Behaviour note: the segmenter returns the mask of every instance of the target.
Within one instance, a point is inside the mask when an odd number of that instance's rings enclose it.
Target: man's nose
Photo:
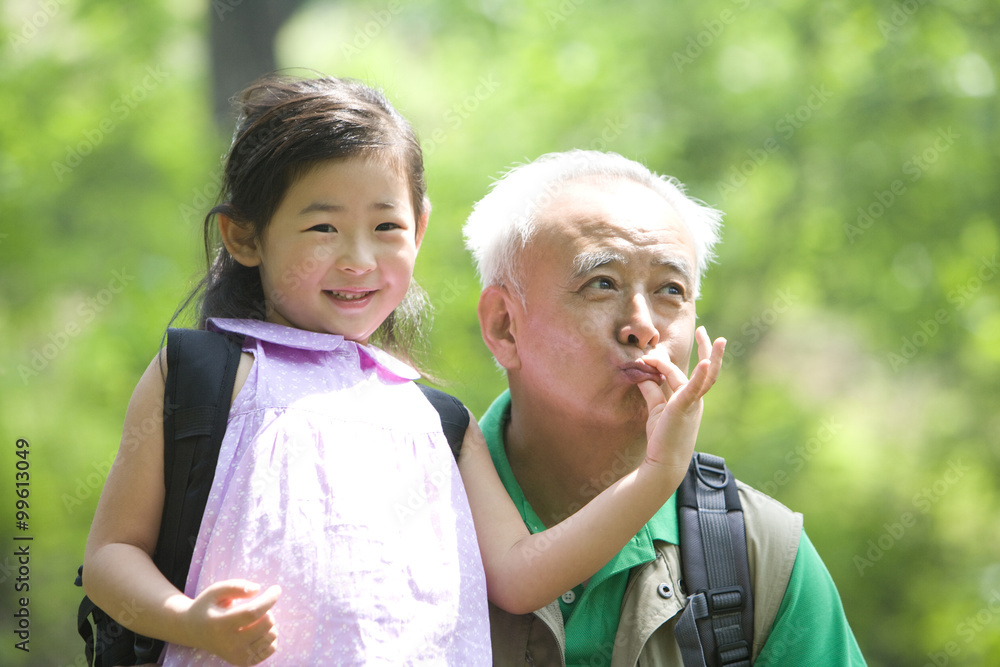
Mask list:
[[[619,329],[618,339],[621,344],[635,346],[642,350],[650,349],[659,343],[659,333],[653,321],[651,304],[644,294],[634,294],[628,302],[622,325]]]

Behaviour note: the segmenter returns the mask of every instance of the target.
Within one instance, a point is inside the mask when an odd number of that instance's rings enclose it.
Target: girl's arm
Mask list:
[[[177,644],[205,649],[237,665],[256,664],[273,653],[276,634],[269,610],[281,592],[276,586],[258,596],[260,585],[247,581],[233,580],[213,584],[192,600],[172,585],[151,561],[158,537],[164,499],[163,415],[165,352],[161,352],[149,365],[135,389],[126,414],[122,442],[100,498],[85,550],[83,582],[85,591],[95,604],[124,626],[136,633]],[[234,603],[253,598],[242,605]]]
[[[703,327],[696,332],[700,360],[689,381],[666,357],[648,356],[643,359],[666,378],[661,387],[649,380],[638,384],[649,409],[646,458],[637,469],[618,480],[573,515],[541,533],[531,536],[498,477],[479,427],[473,420],[464,440],[459,466],[469,499],[486,574],[489,600],[509,613],[524,614],[543,607],[568,590],[591,577],[615,555],[669,499],[684,478],[691,459],[702,412],[702,397],[717,380],[726,340],[719,339],[712,345]]]

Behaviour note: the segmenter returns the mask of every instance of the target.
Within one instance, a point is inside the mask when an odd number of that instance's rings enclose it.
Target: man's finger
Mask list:
[[[720,373],[726,342],[725,338],[718,338],[711,347],[711,355],[706,359],[702,359],[696,367],[688,384],[689,390],[695,394],[694,401],[702,397],[715,383]]]
[[[697,344],[699,361],[702,361],[710,357],[712,350],[712,346],[711,341],[704,326],[699,326],[695,332],[695,339]]]
[[[660,386],[652,380],[640,381],[637,385],[647,404],[648,414],[653,414],[656,409],[665,405],[667,400]]]
[[[686,375],[668,358],[663,358],[647,354],[641,358],[641,361],[660,373],[664,377],[666,388],[671,393],[675,392],[687,383],[688,379]]]
[[[710,358],[711,364],[711,370],[713,375],[712,379],[713,383],[720,373],[725,350],[727,343],[726,339],[720,337],[713,342],[711,349],[711,354]]]

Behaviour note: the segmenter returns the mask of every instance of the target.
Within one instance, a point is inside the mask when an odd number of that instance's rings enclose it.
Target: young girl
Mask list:
[[[273,656],[269,664],[491,664],[487,599],[513,613],[529,613],[590,577],[625,544],[677,488],[689,464],[704,395],[720,370],[722,350],[699,331],[699,363],[690,380],[662,354],[646,356],[650,379],[638,384],[649,406],[647,458],[639,467],[560,525],[531,536],[499,481],[475,421],[466,433],[457,466],[442,433],[438,415],[413,382],[418,372],[369,343],[376,341],[403,357],[417,310],[411,271],[429,219],[421,151],[411,128],[379,93],[355,81],[269,77],[244,90],[237,130],[226,163],[222,202],[206,218],[206,248],[211,259],[201,303],[200,326],[243,337],[243,352],[226,431],[184,592],[173,587],[151,561],[163,506],[163,352],[149,364],[132,397],[125,420],[125,435],[98,506],[85,553],[85,591],[96,604],[138,634],[165,640],[164,664],[255,664]],[[215,222],[221,234],[221,249],[210,241]]]

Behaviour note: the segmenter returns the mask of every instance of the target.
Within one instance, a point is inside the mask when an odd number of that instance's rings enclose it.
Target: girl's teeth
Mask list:
[[[336,298],[343,300],[351,301],[355,300],[359,300],[363,298],[368,295],[368,292],[360,293],[344,293],[333,291],[330,293]]]

